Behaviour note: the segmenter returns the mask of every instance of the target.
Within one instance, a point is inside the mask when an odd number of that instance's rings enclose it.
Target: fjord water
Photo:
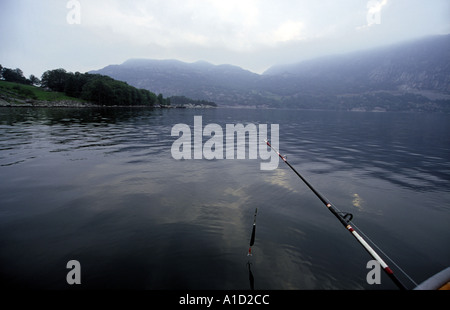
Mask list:
[[[0,279],[3,286],[33,288],[68,288],[66,263],[77,259],[81,265],[81,288],[176,289],[373,289],[397,289],[383,273],[379,285],[368,285],[366,278],[369,271],[366,266],[371,257],[364,250],[289,168],[280,161],[278,170],[260,171],[260,160],[174,160],[171,155],[171,146],[177,138],[171,136],[171,128],[179,122],[193,127],[194,116],[203,115],[203,125],[210,124],[276,124],[280,124],[280,152],[288,156],[289,162],[342,211],[354,214],[353,222],[418,283],[450,264],[450,135],[450,115],[417,113],[377,113],[236,109],[70,109],[45,109],[5,108],[0,110]],[[256,238],[252,258],[247,255],[255,208],[258,208]],[[389,265],[410,289],[414,286],[387,260]]]

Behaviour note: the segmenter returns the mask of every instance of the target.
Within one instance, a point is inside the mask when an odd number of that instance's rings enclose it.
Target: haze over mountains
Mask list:
[[[183,95],[194,99],[212,101],[221,106],[244,106],[372,111],[450,111],[450,35],[431,37],[387,47],[341,55],[333,55],[290,65],[275,65],[262,74],[257,74],[232,65],[215,65],[205,62],[186,63],[174,60],[131,59],[120,65],[110,65],[100,70],[91,72],[105,75],[124,81],[133,86],[169,96]]]

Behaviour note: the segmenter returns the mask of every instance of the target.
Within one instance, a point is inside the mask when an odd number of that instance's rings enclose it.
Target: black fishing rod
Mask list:
[[[385,272],[391,279],[400,289],[405,290],[406,288],[399,280],[394,274],[392,270],[378,254],[374,250],[353,228],[350,224],[349,224],[353,217],[351,214],[347,213],[338,212],[327,199],[318,192],[297,170],[288,162],[286,157],[281,155],[278,150],[277,150],[270,144],[268,140],[265,140],[268,146],[279,155],[279,156],[294,172],[322,202],[338,219],[343,225],[357,240],[367,251],[381,266]]]
[[[257,208],[256,208],[254,216],[254,220],[253,224],[251,237],[250,241],[250,245],[248,253],[248,256],[252,256],[251,250],[253,245],[254,245],[255,240],[256,226]]]

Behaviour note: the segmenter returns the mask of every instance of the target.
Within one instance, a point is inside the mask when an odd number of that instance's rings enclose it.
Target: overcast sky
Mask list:
[[[0,64],[9,68],[21,68],[27,76],[33,74],[40,77],[43,72],[50,69],[63,68],[67,70],[84,72],[101,68],[110,64],[119,64],[130,58],[177,59],[188,62],[203,60],[216,64],[226,63],[240,66],[254,72],[261,73],[272,65],[283,63],[293,63],[323,55],[368,48],[431,35],[450,33],[450,0],[217,0],[7,0],[0,0]]]

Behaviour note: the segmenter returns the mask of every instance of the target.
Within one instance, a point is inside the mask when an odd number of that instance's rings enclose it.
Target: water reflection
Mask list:
[[[394,256],[401,257],[420,277],[449,259],[448,240],[450,161],[449,125],[448,116],[430,115],[351,113],[219,109],[214,110],[87,109],[0,109],[0,272],[9,285],[49,288],[66,288],[64,265],[73,258],[82,262],[84,288],[210,289],[370,289],[364,281],[368,257],[294,175],[280,163],[278,170],[262,172],[256,160],[174,161],[170,154],[172,125],[179,123],[192,124],[194,116],[202,114],[204,124],[251,123],[280,124],[280,151],[288,156],[289,161],[342,210],[354,213],[357,221],[364,224]],[[251,261],[247,258],[250,224],[258,207],[258,234]],[[428,235],[417,234],[417,222]],[[382,288],[391,288],[387,279]]]
[[[289,128],[290,134],[284,139],[285,153],[295,149],[295,145],[304,151],[295,151],[296,156],[292,160],[306,157],[314,166],[309,170],[315,174],[325,174],[331,171],[353,171],[361,177],[379,178],[416,191],[448,190],[448,182],[450,178],[450,164],[448,155],[450,151],[450,143],[448,137],[450,126],[445,121],[446,115],[421,115],[412,114],[400,115],[396,114],[376,115],[368,113],[354,114],[350,120],[340,113],[326,114],[322,122],[290,124]]]
[[[249,282],[249,286],[251,291],[255,290],[255,286],[254,284],[255,280],[253,274],[251,270],[251,265],[250,261],[248,262],[247,263],[248,270]]]

